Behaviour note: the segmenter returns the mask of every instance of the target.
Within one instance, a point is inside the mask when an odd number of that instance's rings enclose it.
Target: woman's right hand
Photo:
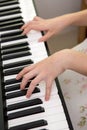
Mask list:
[[[35,17],[34,18],[32,21],[30,21],[22,26],[21,28],[23,31],[24,29],[23,34],[27,34],[29,31],[34,30],[40,31],[44,31],[45,33],[39,40],[39,42],[46,41],[52,36],[60,32],[64,27],[64,17],[59,17],[48,19],[43,19],[37,16]]]
[[[21,81],[20,87],[22,90],[25,89],[26,84],[30,81],[28,80],[31,80],[31,84],[30,82],[29,87],[26,94],[26,97],[30,97],[36,86],[38,84],[42,81],[45,81],[46,86],[45,90],[46,88],[45,95],[45,99],[46,101],[49,100],[51,92],[52,85],[55,78],[62,73],[67,69],[68,63],[69,60],[67,60],[69,56],[70,50],[66,49],[64,50],[62,50],[52,55],[45,59],[44,59],[41,61],[37,63],[26,67],[21,71],[19,73],[16,78],[18,80],[22,78],[22,83]]]

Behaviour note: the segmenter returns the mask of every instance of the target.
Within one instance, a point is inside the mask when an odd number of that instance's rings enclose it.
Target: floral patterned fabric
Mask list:
[[[72,123],[72,124],[74,128],[74,130],[87,130],[87,77],[76,72],[69,70],[66,71],[58,77],[59,82],[62,90],[65,101],[68,109],[69,113]],[[73,49],[84,52],[85,53],[87,53],[87,39],[85,39],[82,43],[73,48]]]

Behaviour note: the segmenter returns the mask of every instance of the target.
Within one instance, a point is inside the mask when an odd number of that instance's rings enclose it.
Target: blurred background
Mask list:
[[[50,18],[63,15],[64,14],[76,12],[81,10],[82,6],[82,1],[80,0],[60,0],[62,1],[58,0],[34,0],[36,5],[37,11],[37,13],[40,17],[45,18]],[[51,54],[59,50],[66,48],[71,48],[77,44],[78,44],[78,34],[79,28],[77,27],[69,27],[63,31],[59,34],[55,36],[54,36],[50,39],[47,41],[50,51]]]

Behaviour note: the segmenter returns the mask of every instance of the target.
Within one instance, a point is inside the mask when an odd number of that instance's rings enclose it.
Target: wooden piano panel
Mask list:
[[[83,27],[79,27],[78,39],[78,43],[82,42],[87,36],[87,26]],[[82,0],[81,10],[87,9],[87,5],[85,1],[87,0]]]

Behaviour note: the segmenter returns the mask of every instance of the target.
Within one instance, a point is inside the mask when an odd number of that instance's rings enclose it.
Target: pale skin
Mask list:
[[[72,49],[66,49],[59,51],[55,53],[47,58],[37,63],[30,66],[26,67],[18,74],[16,78],[17,80],[21,78],[22,78],[22,81],[20,87],[22,89],[24,89],[27,83],[31,78],[36,77],[32,80],[27,92],[26,97],[30,97],[36,85],[40,83],[43,79],[45,81],[46,85],[45,99],[46,101],[50,99],[50,97],[52,86],[53,81],[55,78],[66,70],[68,69],[73,70],[82,74],[87,75],[87,55],[83,53],[76,51]],[[60,33],[60,31],[61,31],[68,26],[72,25],[77,26],[86,26],[87,24],[87,10],[85,10],[79,12],[65,15],[51,19],[47,19],[47,20],[37,17],[36,17],[31,21],[24,25],[22,28],[24,31],[23,33],[25,34],[29,32],[29,31],[33,29],[34,30],[44,31],[46,32],[44,36],[42,36],[39,40],[39,42],[48,40],[50,37],[56,34]]]
[[[75,26],[86,26],[87,24],[87,10],[83,10],[85,11],[75,12],[77,13],[68,14],[58,17],[57,17],[50,19],[43,19],[39,17],[36,16],[32,21],[30,21],[23,26],[22,27],[21,29],[25,30],[23,32],[23,34],[26,34],[31,30],[45,31],[47,33],[39,39],[39,42],[43,41],[47,41],[50,37],[59,33],[68,26],[74,25]]]

